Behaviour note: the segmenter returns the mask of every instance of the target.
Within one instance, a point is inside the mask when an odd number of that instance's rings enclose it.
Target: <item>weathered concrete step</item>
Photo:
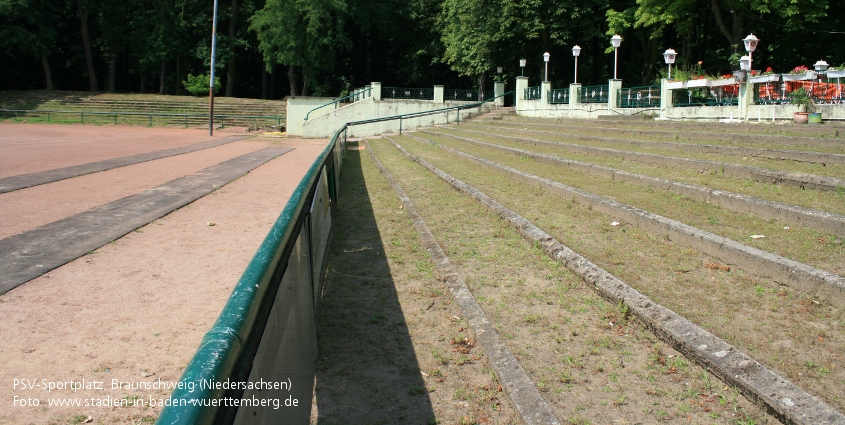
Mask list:
[[[734,212],[754,214],[764,218],[772,218],[833,234],[845,239],[845,216],[778,202],[766,200],[722,190],[643,175],[594,164],[587,163],[490,143],[446,133],[422,131],[426,133],[450,137],[469,143],[510,153],[557,165],[562,165],[571,169],[601,176],[616,181],[627,181],[663,190],[670,190],[698,201],[714,204]]]
[[[845,185],[845,180],[837,178],[804,173],[777,171],[748,166],[714,161],[691,159],[612,149],[549,141],[463,129],[463,131],[538,145],[553,146],[584,154],[615,158],[623,158],[653,165],[684,167],[706,172],[712,169],[737,178],[776,184],[782,184],[809,189],[832,191],[840,191]]]
[[[437,241],[405,192],[393,178],[389,171],[379,161],[365,141],[367,152],[379,170],[398,194],[403,205],[419,234],[422,241],[444,281],[458,304],[464,317],[487,355],[488,361],[502,386],[515,406],[525,424],[550,425],[557,425],[561,423],[521,365],[499,335],[492,323],[488,318],[461,276]],[[385,136],[387,140],[394,142],[389,137]]]
[[[566,199],[575,199],[581,203],[607,215],[618,217],[652,233],[685,245],[717,258],[726,263],[737,266],[750,273],[769,278],[807,293],[818,296],[827,302],[840,308],[845,308],[845,278],[803,263],[739,243],[730,239],[704,231],[684,223],[624,204],[612,199],[569,186],[459,151],[442,145],[441,148],[517,179],[533,184],[537,184]]]
[[[845,163],[845,154],[776,149],[770,149],[732,146],[670,142],[631,139],[584,134],[585,128],[558,130],[554,131],[527,129],[518,129],[508,126],[494,126],[487,125],[480,128],[516,131],[533,134],[546,134],[558,136],[566,136],[577,140],[592,141],[601,141],[643,147],[648,147],[683,152],[706,153],[725,154],[737,156],[763,158],[820,164],[824,165],[829,164]],[[845,150],[845,140],[842,145]]]
[[[633,315],[643,322],[654,334],[727,383],[740,389],[746,396],[763,404],[772,414],[785,423],[805,425],[845,423],[845,415],[764,366],[732,345],[669,309],[655,302],[561,243],[531,222],[475,188],[440,170],[391,141],[407,158],[418,163],[460,192],[480,202],[520,232],[527,240],[540,246],[549,256],[580,276],[583,281],[613,304],[623,304],[629,306]]]

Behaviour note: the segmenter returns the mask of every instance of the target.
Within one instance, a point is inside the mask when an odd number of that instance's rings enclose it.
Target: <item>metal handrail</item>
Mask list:
[[[315,111],[324,107],[334,104],[336,110],[338,104],[343,101],[347,100],[360,95],[364,95],[361,100],[371,97],[372,93],[371,94],[372,88],[368,87],[363,90],[351,93],[350,95],[344,97],[325,104],[308,111],[303,121],[307,121],[309,117],[311,112]],[[354,101],[350,103],[354,103]]]
[[[29,110],[17,109],[0,109],[0,114],[9,112],[14,113],[16,118],[18,113],[30,113],[47,114],[48,123],[52,114],[61,114],[80,115],[81,122],[84,123],[84,115],[101,116],[113,116],[115,125],[117,122],[117,116],[145,116],[150,118],[150,126],[152,126],[152,117],[182,117],[186,119],[186,127],[187,125],[187,119],[191,117],[208,117],[208,115],[195,113],[189,114],[163,113],[127,112],[117,111],[86,111],[54,110],[33,109]],[[280,126],[283,117],[279,116],[258,116],[236,115],[223,115],[215,114],[214,117],[219,118],[223,120],[228,119],[269,119],[276,120]]]
[[[408,118],[413,118],[445,112],[452,110],[458,111],[457,122],[460,122],[460,116],[459,111],[462,109],[469,109],[477,107],[495,100],[496,99],[510,95],[515,94],[515,91],[511,91],[482,101],[469,104],[436,109],[432,110],[397,115],[393,116],[376,118],[365,120],[355,121],[346,123],[343,127],[358,125],[394,120],[400,120],[400,135],[402,130],[401,121]]]
[[[336,156],[344,154],[346,140],[345,125],[337,131],[329,144],[314,161],[292,194],[286,205],[245,270],[214,325],[205,335],[199,347],[183,373],[169,399],[175,402],[164,408],[157,420],[156,424],[183,425],[230,423],[233,418],[232,406],[204,405],[202,400],[219,400],[225,396],[227,389],[214,386],[201,386],[201,382],[225,382],[228,378],[244,379],[249,373],[263,333],[265,324],[281,280],[288,266],[288,259],[293,251],[297,236],[305,225],[310,203],[321,175],[326,174],[331,188],[334,172],[331,167],[338,167],[342,164]],[[329,194],[333,205],[337,200],[337,196],[330,188]]]

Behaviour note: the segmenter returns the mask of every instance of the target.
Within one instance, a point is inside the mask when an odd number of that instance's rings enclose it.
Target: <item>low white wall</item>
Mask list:
[[[306,138],[322,138],[329,137],[345,123],[434,110],[467,104],[467,102],[460,102],[448,101],[440,103],[428,100],[385,99],[379,100],[368,98],[361,101],[340,108],[302,123],[302,136]],[[352,126],[348,130],[348,137],[363,137],[399,131],[399,119],[369,124]],[[416,118],[402,119],[402,129],[407,130],[419,127],[438,125],[456,121],[458,117],[458,111],[450,111]],[[486,103],[480,107],[460,111],[460,119],[463,120],[490,110],[495,106],[490,103]]]
[[[292,97],[290,96],[286,98],[286,130],[288,135],[302,136],[302,124],[306,115],[314,108],[334,101],[337,98],[329,97],[306,97],[300,96]],[[330,112],[336,107],[333,105],[329,105],[311,112],[309,117],[313,117]]]

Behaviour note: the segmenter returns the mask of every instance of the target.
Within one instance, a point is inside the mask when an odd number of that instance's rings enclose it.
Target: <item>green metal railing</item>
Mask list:
[[[261,380],[284,385],[280,394],[296,396],[303,410],[310,413],[316,358],[316,334],[315,321],[326,263],[320,252],[326,254],[332,214],[337,205],[339,175],[346,146],[347,127],[398,119],[400,130],[404,119],[455,111],[459,122],[461,110],[479,107],[498,98],[515,94],[509,92],[480,102],[421,112],[350,122],[342,126],[334,135],[330,143],[308,170],[233,290],[217,321],[203,339],[197,351],[173,391],[156,423],[160,425],[183,425],[232,423],[241,409],[250,409],[245,414],[258,413],[253,406],[237,406],[224,400],[247,400],[254,396],[260,401],[276,396],[273,392],[252,393],[241,388],[226,388],[214,384],[230,382],[237,384]],[[293,410],[264,405],[265,409],[272,409],[278,423],[294,423],[287,415],[297,414]],[[260,372],[284,370],[286,375],[264,376]],[[284,362],[265,369],[263,361]],[[280,330],[281,322],[290,327]],[[295,375],[293,383],[285,381]],[[279,319],[267,323],[272,316]]]
[[[487,91],[481,92],[477,90],[469,90],[449,89],[444,91],[444,101],[483,101],[484,99],[488,99],[494,96],[493,91]]]
[[[568,104],[570,100],[569,99],[569,88],[564,88],[562,89],[554,89],[549,91],[548,96],[548,104]]]
[[[50,122],[54,115],[65,116],[69,116],[74,118],[78,117],[80,123],[85,123],[85,117],[111,117],[114,125],[119,123],[118,117],[126,117],[145,118],[149,126],[153,126],[154,118],[163,118],[184,120],[184,126],[188,127],[190,118],[208,118],[208,114],[179,114],[157,113],[129,112],[114,112],[106,111],[102,112],[80,111],[38,110],[39,109],[29,110],[0,109],[0,118],[4,119],[13,118],[17,118],[36,115],[41,116],[46,115],[47,122]],[[257,125],[258,120],[274,121],[280,126],[284,117],[278,116],[256,116],[234,115],[214,115],[214,119],[220,121],[221,125],[225,125],[225,120],[252,120],[254,125]]]
[[[580,103],[608,103],[609,99],[609,85],[598,85],[596,86],[584,86],[579,89],[579,97]]]
[[[739,102],[738,97],[733,91],[726,90],[722,87],[702,87],[688,89],[672,90],[672,103],[674,107],[720,106],[738,106]]]
[[[536,86],[534,87],[528,87],[525,89],[524,98],[526,100],[534,100],[541,99],[541,88],[540,86]]]
[[[340,103],[352,103],[368,98],[372,96],[372,91],[371,87],[367,87],[363,89],[353,92],[349,95],[341,98],[314,108],[307,113],[304,119],[306,121],[309,119],[310,113],[328,106],[334,105],[334,110],[338,108]]]
[[[406,99],[429,100],[434,100],[434,88],[409,88],[387,87],[383,87],[381,95],[383,99],[393,98],[394,99]]]
[[[619,103],[618,107],[623,108],[633,108],[656,107],[660,107],[660,85],[654,85],[652,86],[632,87],[619,89],[617,98]]]
[[[282,401],[289,396],[298,399],[300,406],[310,411],[316,360],[316,316],[324,273],[331,222],[331,211],[336,207],[340,170],[346,146],[346,128],[344,124],[307,171],[241,277],[213,327],[206,334],[167,402],[156,423],[174,425],[232,423],[238,413],[238,406],[223,401],[255,398],[268,402],[281,395]],[[272,389],[258,393],[242,388],[225,388],[216,384],[255,382],[260,379],[266,382],[287,384],[278,394]],[[286,373],[265,376],[268,366],[282,366]],[[281,405],[281,423],[290,423],[291,410]]]

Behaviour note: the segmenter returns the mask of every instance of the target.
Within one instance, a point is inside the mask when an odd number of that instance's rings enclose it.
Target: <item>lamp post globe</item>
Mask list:
[[[745,39],[743,39],[744,46],[746,50],[749,54],[749,58],[751,65],[748,66],[753,66],[753,53],[756,49],[758,45],[760,40],[752,34],[748,35]]]
[[[614,80],[618,79],[617,78],[618,59],[618,55],[617,51],[620,46],[622,41],[622,37],[616,34],[611,38],[611,43],[614,49]]]
[[[525,59],[520,59],[519,62],[521,70],[521,75],[524,76],[524,67],[526,66],[527,60]]]
[[[572,52],[574,59],[575,57],[575,71],[574,84],[577,84],[577,73],[578,65],[577,67],[578,60],[581,50],[580,46],[576,45],[572,48]]]
[[[829,66],[827,62],[823,60],[818,60],[814,65],[815,70],[819,73],[824,73],[828,70]]]
[[[670,48],[665,51],[663,55],[665,63],[668,65],[668,78],[671,79],[671,76],[672,64],[674,64],[677,54],[675,50]]]

